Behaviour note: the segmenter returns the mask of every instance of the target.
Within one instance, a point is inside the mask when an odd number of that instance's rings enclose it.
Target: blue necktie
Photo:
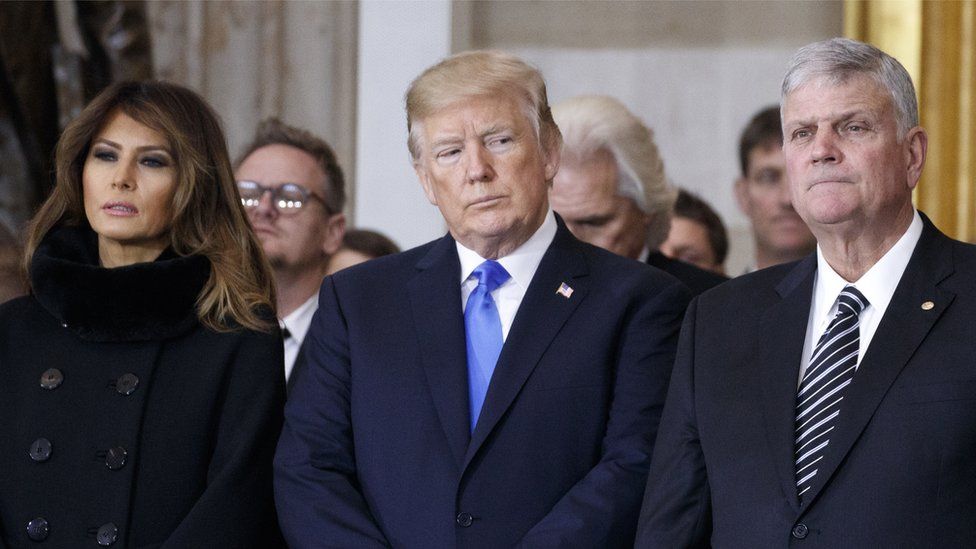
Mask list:
[[[487,260],[477,267],[472,274],[478,281],[478,285],[468,297],[464,313],[467,355],[471,432],[475,428],[495,366],[503,345],[502,329],[498,311],[491,295],[493,291],[510,278],[509,273],[497,261]]]

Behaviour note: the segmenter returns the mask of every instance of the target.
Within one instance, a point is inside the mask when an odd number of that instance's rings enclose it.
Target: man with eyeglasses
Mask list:
[[[340,248],[345,230],[345,218],[342,212],[345,199],[343,174],[332,148],[323,140],[306,131],[289,126],[271,117],[260,124],[252,141],[238,158],[236,169],[238,189],[255,232],[274,270],[277,289],[277,312],[284,336],[285,374],[290,391],[304,362],[298,359],[304,338],[318,304],[318,291],[327,269],[328,258]]]

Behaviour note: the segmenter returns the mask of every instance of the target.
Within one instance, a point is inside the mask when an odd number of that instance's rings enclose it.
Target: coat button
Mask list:
[[[32,461],[37,462],[42,462],[46,461],[50,458],[52,451],[52,444],[47,438],[39,438],[31,444],[29,451],[29,455]]]
[[[98,545],[103,546],[111,546],[118,540],[118,529],[116,525],[110,522],[103,525],[98,529],[96,537]]]
[[[50,368],[43,373],[40,379],[40,386],[45,389],[52,390],[60,386],[63,381],[63,374],[58,368]]]
[[[112,470],[119,470],[126,464],[127,452],[124,447],[118,446],[119,447],[114,447],[108,450],[106,454],[105,463],[108,468]]]
[[[808,527],[804,524],[801,523],[794,526],[791,533],[793,537],[798,539],[802,539],[806,538],[809,532]]]
[[[139,379],[135,374],[129,373],[125,373],[116,380],[116,391],[123,396],[129,396],[135,391],[139,383]]]
[[[473,519],[472,515],[468,513],[462,512],[457,515],[456,520],[457,524],[462,527],[469,527],[473,523]]]
[[[42,517],[38,517],[28,522],[27,527],[27,533],[29,538],[33,541],[43,541],[48,537],[49,531],[49,525],[47,520]]]

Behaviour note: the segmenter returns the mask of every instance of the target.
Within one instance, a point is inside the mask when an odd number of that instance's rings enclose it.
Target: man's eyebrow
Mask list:
[[[460,136],[454,135],[445,135],[447,136],[440,137],[436,139],[431,142],[431,148],[435,148],[439,147],[458,143],[462,140]]]
[[[494,124],[480,132],[480,136],[483,138],[492,135],[508,131],[512,131],[510,125]]]
[[[864,107],[844,111],[837,115],[831,115],[825,118],[831,121],[843,121],[862,116],[868,116],[876,119],[878,116],[874,109]],[[814,124],[814,120],[809,118],[787,121],[783,126],[787,128],[792,128],[809,126]]]

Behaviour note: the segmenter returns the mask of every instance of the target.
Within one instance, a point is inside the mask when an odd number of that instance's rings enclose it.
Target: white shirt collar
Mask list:
[[[650,249],[645,245],[642,249],[639,255],[636,259],[641,263],[647,263],[648,259],[650,255]]]
[[[867,299],[870,305],[859,314],[860,330],[858,364],[865,355],[908,264],[921,235],[924,226],[916,210],[912,223],[907,230],[884,256],[877,262],[857,281],[849,283],[832,269],[825,259],[818,244],[817,251],[818,267],[814,286],[812,303],[808,319],[807,330],[800,367],[800,379],[802,379],[817,341],[827,328],[836,311],[836,300],[842,289],[849,284],[853,284]]]
[[[834,271],[827,262],[819,245],[817,247],[817,289],[815,295],[824,297],[815,304],[819,307],[826,307],[821,311],[817,311],[815,318],[826,318],[834,302],[842,289],[849,284],[854,284],[876,310],[883,312],[887,307],[906,268],[922,232],[923,224],[917,211],[915,211],[911,224],[898,241],[857,281],[849,282]]]
[[[523,290],[527,289],[541,260],[554,238],[557,231],[557,224],[551,207],[547,213],[542,224],[528,240],[509,254],[497,260],[512,277],[506,284],[513,282],[519,285]],[[457,241],[456,244],[460,265],[460,282],[467,280],[475,269],[486,260],[476,252],[467,248]]]
[[[279,320],[279,324],[282,329],[287,328],[294,340],[299,343],[303,342],[305,336],[309,328],[314,313],[317,309],[318,294],[313,292],[313,295],[305,302],[283,319]]]

